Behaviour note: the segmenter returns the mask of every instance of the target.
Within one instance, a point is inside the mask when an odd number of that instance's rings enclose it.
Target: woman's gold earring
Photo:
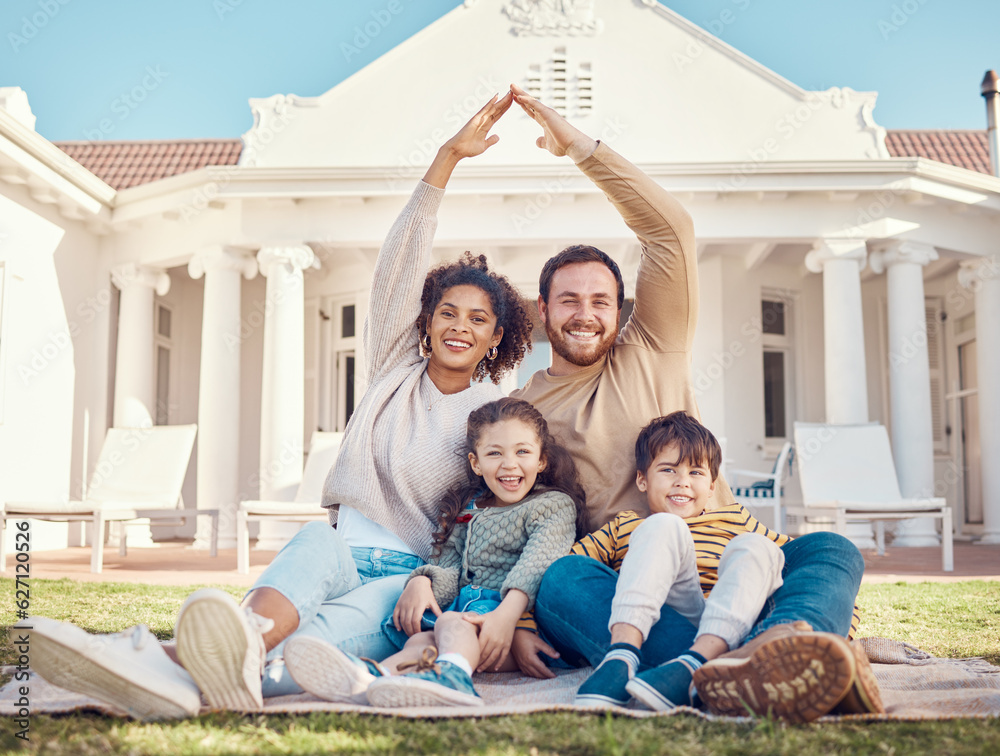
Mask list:
[[[425,333],[421,339],[420,342],[426,352],[429,354],[431,353],[431,345],[430,341],[429,334]]]
[[[496,359],[498,355],[498,350],[495,346],[489,348],[486,353],[486,358],[492,361]]]

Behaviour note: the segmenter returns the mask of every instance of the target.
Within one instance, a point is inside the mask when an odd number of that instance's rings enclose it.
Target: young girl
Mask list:
[[[307,691],[327,700],[360,702],[366,699],[373,705],[391,707],[415,705],[482,705],[470,679],[473,671],[509,671],[517,668],[509,652],[517,620],[532,606],[543,574],[551,562],[568,552],[583,521],[585,500],[572,459],[553,439],[541,414],[525,401],[505,398],[487,404],[469,414],[466,444],[468,482],[448,492],[443,503],[432,563],[415,569],[383,630],[401,651],[380,664],[352,656],[317,638],[306,636],[288,641],[284,659],[293,678]]]

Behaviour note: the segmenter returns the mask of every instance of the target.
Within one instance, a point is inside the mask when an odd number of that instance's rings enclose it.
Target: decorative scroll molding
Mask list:
[[[924,266],[939,258],[938,252],[933,245],[907,240],[899,240],[878,245],[871,253],[869,257],[869,264],[873,272],[880,274],[893,264],[909,263]]]
[[[603,21],[595,17],[594,0],[514,0],[504,5],[503,12],[512,22],[512,32],[519,36],[552,36],[556,37],[595,36],[603,30]]]
[[[144,266],[133,263],[127,263],[111,268],[111,274],[112,282],[120,291],[133,286],[140,286],[154,289],[159,296],[164,296],[169,292],[171,282],[169,275],[163,269]]]
[[[190,276],[195,279],[199,279],[211,270],[229,270],[238,272],[245,278],[249,280],[255,277],[257,270],[257,263],[254,257],[241,249],[217,246],[212,246],[198,251],[193,255],[188,264],[188,271]]]

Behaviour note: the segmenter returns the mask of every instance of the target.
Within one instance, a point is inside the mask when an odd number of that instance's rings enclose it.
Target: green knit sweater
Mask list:
[[[576,508],[571,498],[561,491],[545,491],[528,497],[514,505],[473,510],[472,519],[467,522],[457,522],[435,563],[416,568],[409,578],[424,574],[431,579],[435,599],[442,608],[454,600],[460,589],[468,585],[475,585],[498,591],[504,597],[510,589],[519,589],[529,597],[528,608],[532,607],[544,572],[552,562],[569,552],[575,537]]]

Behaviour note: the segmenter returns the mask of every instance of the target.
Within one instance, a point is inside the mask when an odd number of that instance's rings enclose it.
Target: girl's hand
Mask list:
[[[427,576],[419,575],[408,582],[395,607],[393,614],[393,623],[397,630],[403,630],[409,637],[421,632],[421,622],[424,612],[429,608],[437,617],[441,616],[442,612],[434,597],[431,580]]]
[[[573,161],[578,163],[590,155],[596,148],[597,142],[573,126],[554,109],[543,104],[516,85],[511,84],[511,89],[516,101],[528,116],[541,125],[544,134],[536,140],[537,146],[550,152],[557,157],[568,155]]]
[[[499,670],[508,657],[516,625],[517,617],[511,619],[498,609],[483,615],[472,613],[463,614],[464,619],[479,628],[480,662],[476,671],[481,672]]]
[[[499,136],[488,134],[493,126],[513,104],[513,94],[509,92],[501,97],[496,95],[478,112],[450,139],[442,145],[423,178],[426,183],[439,188],[444,188],[454,168],[461,159],[480,155],[499,141]]]

